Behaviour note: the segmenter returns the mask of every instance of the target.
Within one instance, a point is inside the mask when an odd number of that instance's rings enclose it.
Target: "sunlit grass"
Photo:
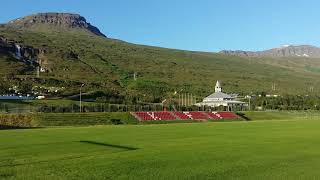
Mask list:
[[[320,174],[317,170],[320,166],[319,135],[320,120],[294,120],[286,119],[289,121],[268,121],[246,122],[181,124],[134,126],[104,126],[73,128],[55,128],[45,129],[0,131],[1,146],[0,151],[0,179],[146,179],[275,179],[318,179]]]

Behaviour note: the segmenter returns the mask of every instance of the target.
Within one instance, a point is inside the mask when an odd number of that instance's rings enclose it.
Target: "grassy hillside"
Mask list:
[[[42,127],[65,126],[79,126],[102,125],[114,125],[133,124],[137,124],[140,122],[129,113],[119,112],[114,112],[112,113],[55,113],[51,113],[17,114],[0,114],[0,129],[8,129],[31,128]]]
[[[320,172],[316,170],[320,166],[319,139],[320,132],[318,128],[320,124],[319,120],[309,120],[307,121],[280,121],[213,123],[136,126],[107,126],[72,128],[54,128],[44,129],[0,131],[1,146],[0,151],[0,179],[7,179],[94,179],[240,179],[248,180],[265,179],[300,179],[319,179]]]
[[[142,101],[159,101],[173,96],[173,92],[182,90],[183,93],[192,93],[201,98],[211,93],[216,80],[221,80],[225,91],[245,94],[263,92],[281,94],[285,93],[294,94],[307,94],[310,86],[314,86],[314,94],[320,91],[319,81],[320,77],[320,60],[308,58],[284,58],[280,59],[260,58],[247,58],[210,53],[185,51],[137,45],[75,31],[67,32],[42,32],[0,29],[0,35],[24,45],[44,50],[44,59],[49,72],[41,74],[40,78],[35,78],[35,71],[27,72],[20,70],[15,72],[17,78],[21,78],[36,84],[44,84],[48,86],[62,86],[67,87],[65,92],[66,96],[78,93],[79,85],[86,83],[85,91],[95,91],[99,90],[110,93],[110,97],[115,95],[125,97],[132,101],[132,97],[137,97]],[[10,63],[0,70],[0,74],[6,74],[17,65]],[[0,64],[5,63],[9,56],[0,55]],[[276,83],[276,91],[271,92],[272,82]],[[133,77],[133,73],[137,73],[137,82]]]

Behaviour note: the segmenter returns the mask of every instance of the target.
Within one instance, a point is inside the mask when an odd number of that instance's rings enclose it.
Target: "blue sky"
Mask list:
[[[320,13],[319,9],[320,5],[320,1],[316,0],[204,0],[51,0],[1,0],[0,23],[6,22],[12,19],[39,12],[69,12],[81,14],[91,23],[96,26],[109,37],[123,40],[134,43],[180,49],[204,51],[218,51],[224,49],[261,50],[280,46],[286,44],[308,44],[320,46]]]

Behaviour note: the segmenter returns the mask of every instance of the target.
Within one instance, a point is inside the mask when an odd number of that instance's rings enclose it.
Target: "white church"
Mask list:
[[[227,111],[232,111],[234,107],[247,107],[248,105],[247,103],[240,101],[236,100],[236,97],[232,95],[227,94],[222,92],[222,88],[219,79],[216,83],[215,89],[215,93],[214,93],[207,97],[203,99],[203,102],[195,104],[195,105],[200,107],[204,106],[213,107],[213,108],[217,107],[221,107],[221,106],[225,107]]]

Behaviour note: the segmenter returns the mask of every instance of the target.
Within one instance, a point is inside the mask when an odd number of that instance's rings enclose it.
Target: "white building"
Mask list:
[[[195,104],[195,105],[200,107],[204,106],[213,107],[222,107],[220,106],[226,107],[226,110],[231,110],[235,107],[237,106],[244,107],[248,106],[247,103],[236,100],[236,97],[230,95],[222,92],[222,89],[220,81],[217,81],[215,88],[215,93],[211,94],[211,95],[203,99],[203,102]]]

